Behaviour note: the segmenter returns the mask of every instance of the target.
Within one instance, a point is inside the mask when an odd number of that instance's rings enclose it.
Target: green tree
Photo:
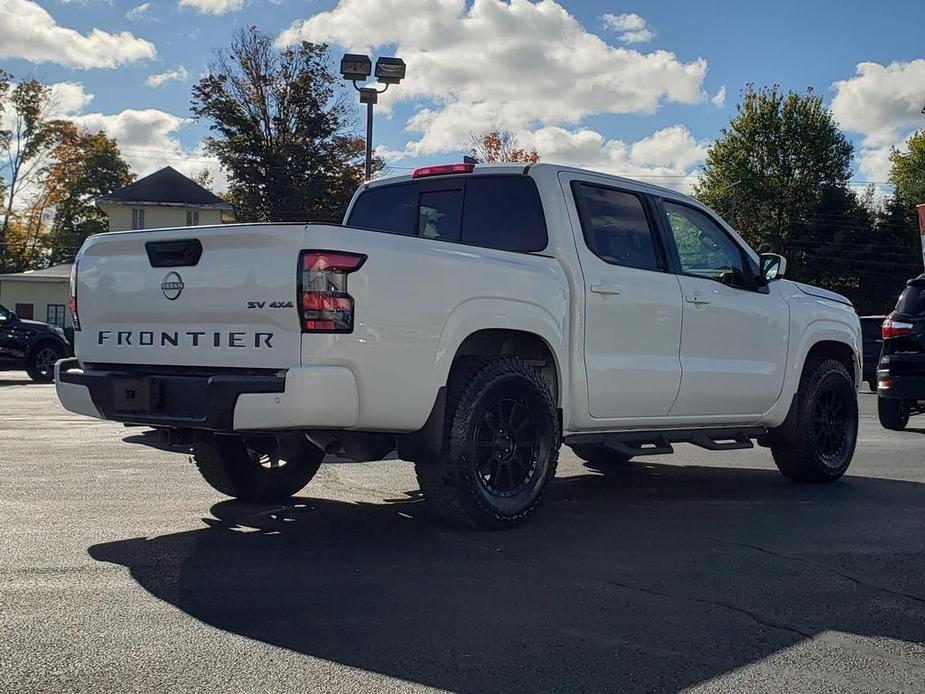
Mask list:
[[[912,134],[906,142],[904,150],[892,149],[890,156],[891,165],[889,180],[894,189],[894,197],[897,204],[907,211],[909,222],[915,222],[916,205],[925,203],[925,128]]]
[[[211,191],[214,182],[215,181],[211,172],[206,166],[200,170],[200,172],[191,179],[204,188]]]
[[[790,91],[784,94],[777,86],[758,89],[749,86],[742,92],[742,100],[730,122],[710,148],[699,180],[694,187],[695,195],[722,215],[755,247],[780,250],[790,238],[811,220],[828,189],[845,187],[851,175],[852,145],[838,128],[831,113],[810,88],[805,95]]]
[[[47,156],[56,142],[62,122],[48,117],[54,106],[51,88],[35,80],[20,82],[10,89],[11,77],[4,72],[0,76],[0,84],[6,84],[0,91],[0,117],[6,116],[12,124],[11,128],[0,133],[0,144],[4,160],[0,167],[5,173],[6,182],[5,201],[0,224],[0,262],[6,250],[5,238],[15,209],[17,198],[27,186],[36,182],[42,174]]]
[[[108,222],[105,214],[96,207],[95,199],[130,183],[135,177],[122,157],[116,141],[101,132],[92,133],[78,129],[68,122],[61,130],[60,139],[51,156],[51,162],[46,171],[44,189],[49,205],[55,210],[50,230],[51,263],[71,262],[76,252],[86,236],[108,230]]]
[[[906,258],[893,244],[895,239],[882,232],[887,223],[869,191],[862,199],[849,185],[853,148],[820,98],[810,89],[804,94],[782,91],[777,87],[757,89],[750,86],[744,90],[734,116],[710,149],[693,194],[720,213],[757,250],[781,253],[788,258],[788,276],[848,295],[860,311],[880,310],[885,291],[895,298],[894,289],[884,278],[892,269],[907,266]]]
[[[305,42],[279,51],[270,36],[252,27],[238,30],[228,48],[219,52],[208,73],[193,88],[192,111],[197,118],[211,121],[212,136],[207,141],[207,150],[218,158],[229,177],[229,195],[240,221],[298,220],[340,220],[353,193],[363,179],[364,139],[353,132],[355,109],[333,71],[327,46]]]

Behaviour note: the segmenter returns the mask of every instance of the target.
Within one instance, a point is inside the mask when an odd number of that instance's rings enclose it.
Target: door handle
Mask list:
[[[703,298],[703,297],[697,294],[691,295],[685,295],[685,301],[692,304],[699,305],[706,305],[711,303],[710,299]]]
[[[598,283],[590,285],[590,291],[598,294],[607,295],[618,295],[622,293],[622,288],[617,286],[604,283]]]

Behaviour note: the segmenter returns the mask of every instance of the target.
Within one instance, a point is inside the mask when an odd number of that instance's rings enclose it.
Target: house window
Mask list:
[[[53,325],[56,325],[63,328],[65,327],[65,305],[49,304],[47,307],[46,322]]]
[[[187,226],[199,226],[199,210],[187,210]]]
[[[15,312],[19,318],[29,320],[33,319],[33,311],[34,307],[32,303],[15,303]]]
[[[132,229],[135,230],[140,229],[144,229],[145,217],[145,213],[144,209],[140,208],[132,208]]]

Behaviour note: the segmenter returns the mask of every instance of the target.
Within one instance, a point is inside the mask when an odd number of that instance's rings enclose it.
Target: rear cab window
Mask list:
[[[910,316],[922,316],[925,312],[925,279],[917,279],[909,281],[906,287],[901,294],[896,304],[895,311],[902,314]]]
[[[375,186],[361,193],[355,202],[346,222],[346,226],[517,252],[536,252],[544,250],[548,243],[546,225],[539,195],[533,180],[526,175],[508,174],[477,174],[464,176],[451,176]]]

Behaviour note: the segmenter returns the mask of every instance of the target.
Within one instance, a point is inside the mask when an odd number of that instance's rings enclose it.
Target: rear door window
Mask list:
[[[641,197],[637,194],[583,182],[574,182],[573,188],[586,244],[595,255],[610,264],[647,270],[660,270],[662,265],[651,225]]]

